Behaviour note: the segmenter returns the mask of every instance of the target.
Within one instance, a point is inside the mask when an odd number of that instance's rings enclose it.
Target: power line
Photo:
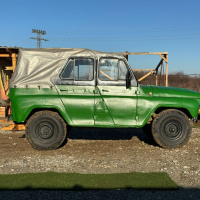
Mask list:
[[[129,37],[99,37],[93,38],[89,37],[85,38],[80,38],[76,37],[76,35],[85,34],[89,35],[92,34],[103,34],[130,33],[141,33],[139,32],[148,33],[152,32],[171,31],[190,30],[199,30],[200,28],[198,27],[184,27],[186,28],[180,27],[168,27],[170,28],[158,29],[152,29],[154,28],[148,29],[144,29],[124,30],[107,30],[91,31],[93,30],[87,31],[80,31],[72,31],[64,30],[59,34],[59,31],[53,30],[50,31],[51,35],[55,35],[70,34],[75,34],[74,36],[67,38],[49,38],[51,39],[55,41],[55,40],[59,40],[61,41],[65,40],[78,41],[103,41],[101,40],[108,41],[133,41],[134,38],[143,38],[140,40],[175,40],[176,38],[160,38],[161,37],[172,37],[185,36],[200,35],[198,34],[191,34],[163,35],[156,35],[158,36],[152,35],[137,36]],[[12,41],[30,34],[32,33],[29,33],[24,35],[5,41],[6,42]],[[10,44],[11,45],[21,43],[19,44],[26,42],[26,40],[22,40],[22,41],[15,42]],[[185,37],[183,38],[178,38],[176,39],[200,39],[197,37],[193,38]],[[42,39],[41,37],[41,40],[49,41],[46,39]],[[39,37],[35,38],[32,37],[31,39],[36,39]],[[150,38],[155,38],[153,37],[157,37],[156,39],[152,39]],[[34,29],[36,31],[40,31],[35,29]],[[41,41],[40,43],[40,48],[41,46]],[[53,33],[56,31],[56,34]]]
[[[4,43],[12,41],[17,39],[31,34],[32,33],[29,33],[24,35],[8,40],[6,41],[4,41]],[[12,43],[11,42],[11,44],[12,44]]]
[[[20,43],[20,44],[26,42],[30,40],[28,39],[27,39],[13,43],[11,43],[12,45]]]
[[[186,34],[170,35],[157,35],[151,36],[149,35],[129,37],[101,37],[93,38],[95,37],[91,38],[92,37],[86,38],[80,38],[76,37],[70,38],[51,38],[49,39],[58,40],[103,40],[107,39],[105,40],[110,39],[127,39],[142,38],[146,38],[151,37],[149,38],[156,37],[171,37],[186,36],[199,36],[200,34],[200,33],[196,34]]]
[[[130,39],[126,38],[120,38],[118,39],[114,38],[114,39],[102,38],[98,39],[100,38],[49,38],[53,41],[68,41],[66,40],[71,41],[94,41],[92,42],[97,41],[95,42],[102,41],[141,41],[158,40],[179,40],[196,39],[200,39],[200,37],[183,37],[181,38],[162,38],[156,39],[156,38],[154,39],[150,38],[138,39],[128,38]]]
[[[77,34],[81,33],[82,34],[87,33],[85,34],[89,33],[93,34],[98,33],[98,34],[105,33],[112,33],[110,34],[117,33],[137,33],[144,32],[142,33],[147,32],[155,32],[172,31],[181,31],[194,30],[198,30],[200,29],[199,27],[195,28],[197,27],[193,28],[178,28],[162,29],[159,28],[155,29],[156,28],[152,29],[142,29],[126,30],[106,30],[104,31],[100,30],[94,31],[96,30],[83,31],[79,30],[75,31],[62,30],[62,32],[60,29],[61,34],[59,34],[59,31],[55,30],[57,31],[50,31],[50,34],[53,35],[59,35],[68,33],[68,34],[72,33],[73,35],[73,33]],[[53,33],[56,32],[56,34]]]
[[[46,35],[46,31],[40,30],[32,29],[32,33],[37,33],[37,38],[33,37],[29,38],[32,39],[36,39],[37,41],[37,48],[41,48],[42,44],[41,46],[41,41],[44,40],[45,41],[49,41],[49,40],[41,38],[41,35]]]

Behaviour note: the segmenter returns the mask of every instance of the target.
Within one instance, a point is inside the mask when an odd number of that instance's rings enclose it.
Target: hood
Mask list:
[[[187,89],[172,87],[153,86],[152,87],[151,85],[152,89],[153,96],[162,97],[176,97],[187,98],[200,99],[200,93],[198,92]]]

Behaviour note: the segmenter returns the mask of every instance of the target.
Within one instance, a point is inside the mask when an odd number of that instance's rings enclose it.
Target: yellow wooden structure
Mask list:
[[[165,63],[166,68],[165,73],[165,86],[168,87],[168,52],[130,52],[126,51],[125,53],[113,53],[116,54],[124,55],[128,61],[128,56],[131,55],[158,55],[162,58],[161,59],[157,66],[153,69],[133,69],[133,71],[147,71],[148,73],[142,77],[141,76],[138,80],[139,82],[146,78],[147,77],[152,74],[155,74],[156,82],[156,87],[158,84],[159,75],[158,72],[160,67],[163,67],[163,72],[164,70],[164,61]],[[161,79],[161,74],[160,77]]]

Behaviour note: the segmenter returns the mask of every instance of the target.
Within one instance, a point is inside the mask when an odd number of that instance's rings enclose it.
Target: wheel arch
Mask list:
[[[185,115],[186,113],[186,116],[190,119],[192,119],[193,118],[189,110],[185,108],[181,107],[182,108],[170,107],[160,107],[156,109],[152,115],[152,116],[155,115],[156,115],[165,110],[171,109],[178,110],[184,113]]]
[[[35,108],[31,109],[29,113],[25,119],[24,123],[26,124],[26,123],[31,116],[37,112],[42,111],[46,111],[44,110],[49,111],[50,111],[58,113],[63,119],[67,124],[68,125],[72,125],[72,123],[71,119],[65,116],[64,115],[58,108],[54,108],[45,107],[41,108]]]
[[[161,107],[156,107],[156,108],[151,111],[153,112],[151,112],[143,123],[143,124],[138,127],[140,128],[152,122],[156,116],[157,115],[163,111],[171,109],[178,110],[182,112],[190,119],[194,118],[193,117],[190,111],[187,109],[183,107],[174,107],[168,106],[170,107],[164,106],[159,106]]]

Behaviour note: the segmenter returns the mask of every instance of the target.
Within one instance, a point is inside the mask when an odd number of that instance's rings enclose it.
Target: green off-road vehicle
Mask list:
[[[188,141],[191,134],[191,127],[192,121],[197,121],[200,98],[200,93],[186,89],[165,87],[149,86],[140,85],[137,81],[130,66],[124,56],[115,55],[111,53],[106,53],[85,49],[20,49],[17,66],[9,84],[12,114],[12,120],[16,123],[24,123],[26,126],[26,136],[32,147],[38,150],[48,150],[58,148],[65,140],[68,128],[66,127],[81,127],[126,128],[131,127],[142,128],[145,133],[152,137],[161,146],[165,148],[179,147],[183,145]]]

